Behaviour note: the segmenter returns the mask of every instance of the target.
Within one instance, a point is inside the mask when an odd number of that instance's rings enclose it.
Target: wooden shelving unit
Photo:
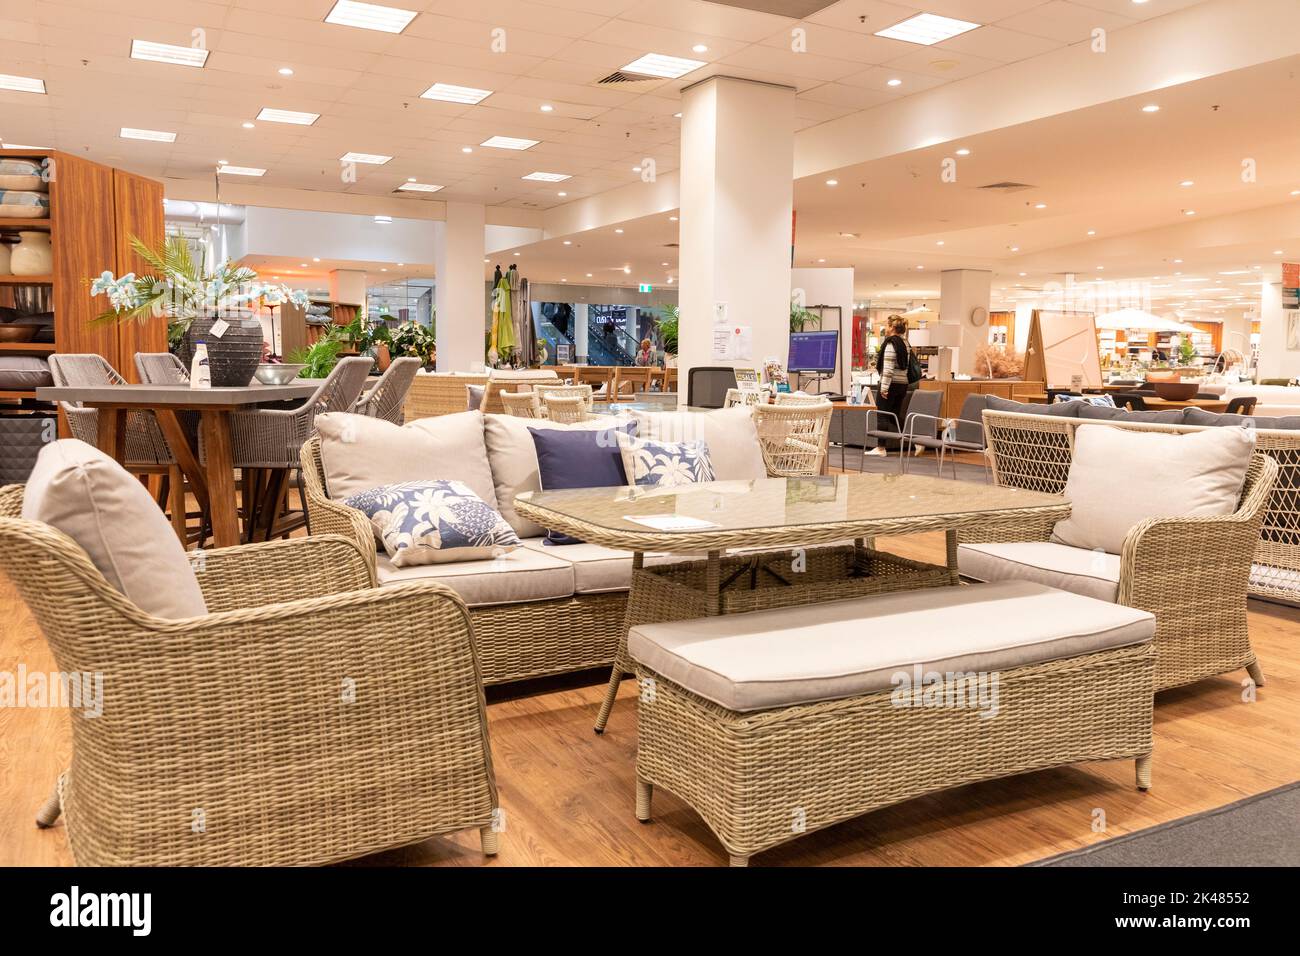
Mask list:
[[[162,183],[55,150],[0,149],[0,158],[29,159],[44,164],[49,172],[50,216],[44,219],[0,217],[0,233],[9,236],[25,231],[49,231],[53,258],[52,274],[36,276],[0,276],[0,305],[13,306],[15,288],[32,285],[50,287],[55,343],[0,343],[0,355],[26,355],[47,356],[58,352],[102,354],[128,381],[135,378],[133,355],[136,351],[166,351],[166,319],[160,318],[144,323],[90,326],[90,320],[105,309],[105,300],[91,297],[87,280],[107,270],[119,275],[129,272],[147,274],[148,266],[130,249],[131,236],[137,236],[151,246],[160,244],[164,235]],[[0,390],[0,406],[12,407],[18,400],[34,398],[34,390]]]

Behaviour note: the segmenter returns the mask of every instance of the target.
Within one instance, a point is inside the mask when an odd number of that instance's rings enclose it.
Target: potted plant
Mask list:
[[[210,273],[203,261],[194,262],[188,242],[181,236],[168,237],[160,249],[151,249],[137,237],[131,237],[132,249],[159,274],[140,276],[130,273],[118,278],[107,270],[91,282],[91,295],[107,295],[111,307],[90,321],[95,325],[133,320],[142,323],[156,317],[167,317],[169,345],[188,367],[197,341],[207,343],[213,387],[248,386],[262,357],[263,330],[254,308],[259,304],[273,306],[291,302],[304,308],[308,303],[306,294],[284,286],[259,282],[256,271],[227,261]]]
[[[673,367],[676,363],[676,357],[678,350],[678,340],[680,309],[679,305],[669,305],[665,304],[658,307],[659,317],[654,321],[664,353],[665,367]]]
[[[419,358],[425,367],[431,366],[434,361],[436,353],[435,333],[432,329],[412,320],[408,320],[390,332],[385,329],[389,336],[389,349],[392,357],[413,356]]]

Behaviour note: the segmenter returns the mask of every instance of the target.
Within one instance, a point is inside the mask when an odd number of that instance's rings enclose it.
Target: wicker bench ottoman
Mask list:
[[[1148,613],[1025,581],[878,595],[820,605],[637,626],[629,631],[629,650],[640,682],[636,808],[638,820],[649,821],[653,786],[663,786],[695,809],[722,842],[733,865],[744,866],[756,852],[887,805],[946,788],[1081,761],[1135,758],[1138,788],[1149,788],[1154,676],[1154,617]]]

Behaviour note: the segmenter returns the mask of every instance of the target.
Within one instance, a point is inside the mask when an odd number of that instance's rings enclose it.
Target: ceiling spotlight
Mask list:
[[[630,274],[630,270],[631,271],[629,266],[625,266],[622,271],[626,274]]]
[[[303,268],[308,268],[308,264],[306,263],[300,263],[300,267]]]
[[[614,230],[616,234],[621,234],[625,231],[621,228],[617,228]]]
[[[250,121],[246,121],[241,124],[244,129],[251,129],[255,128],[255,124]]]
[[[887,85],[891,87],[896,87],[901,85],[903,81],[897,78],[892,78],[887,81]]]
[[[571,240],[564,240],[562,245],[568,246],[572,244]]]
[[[923,270],[925,267],[922,265],[917,265],[916,268],[918,270]]]
[[[1176,264],[1182,264],[1184,260],[1180,259],[1175,259],[1172,261]]]
[[[966,148],[960,148],[956,150],[956,156],[967,156],[971,153],[970,149]]]
[[[1047,208],[1046,204],[1041,202],[1034,204],[1034,208],[1040,210]]]
[[[556,194],[560,197],[565,197],[568,195],[566,191],[560,191]]]
[[[1014,252],[1018,252],[1020,247],[1016,246],[1011,246],[1010,248],[1009,246],[1009,251]]]
[[[1143,112],[1148,113],[1154,113],[1160,111],[1160,106],[1156,104],[1147,104],[1141,108]]]
[[[593,276],[593,274],[591,273],[587,273],[586,276],[588,278],[592,278]]]
[[[825,263],[827,259],[823,258],[820,258],[816,261],[819,263]]]
[[[838,180],[834,179],[826,179],[826,185],[832,187],[838,185]]]
[[[553,105],[549,104],[542,104],[539,109],[543,112],[552,112],[554,109]]]
[[[1093,236],[1096,234],[1096,230],[1088,230],[1087,233],[1088,236]]]
[[[1196,214],[1196,210],[1183,210],[1185,216],[1192,216]]]
[[[319,257],[313,257],[313,261],[314,263],[318,263],[321,261]]]
[[[1285,251],[1278,249],[1280,250],[1275,250],[1273,251],[1273,255],[1283,255]]]
[[[285,76],[290,76],[294,75],[294,70],[289,67],[281,67],[278,71],[279,74]]]
[[[1191,180],[1184,180],[1179,183],[1180,186],[1185,188],[1193,186],[1195,183]]]
[[[673,222],[677,222],[679,217],[675,216],[669,216],[669,221]]]
[[[945,245],[945,241],[943,240],[939,240],[935,242],[937,246],[943,246]]]
[[[692,47],[692,51],[698,54],[704,53],[708,52],[708,47],[703,44],[697,44]]]

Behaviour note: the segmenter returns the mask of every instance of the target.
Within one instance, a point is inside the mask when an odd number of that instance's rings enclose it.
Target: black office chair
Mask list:
[[[688,370],[687,383],[687,405],[692,407],[711,408],[715,409],[724,407],[727,390],[738,387],[734,369],[730,367],[694,367]]]
[[[1224,413],[1229,414],[1252,415],[1258,398],[1254,396],[1243,396],[1230,399]]]
[[[1112,397],[1117,407],[1123,408],[1127,406],[1133,411],[1143,411],[1147,410],[1143,394],[1136,392],[1118,392],[1112,393]]]

